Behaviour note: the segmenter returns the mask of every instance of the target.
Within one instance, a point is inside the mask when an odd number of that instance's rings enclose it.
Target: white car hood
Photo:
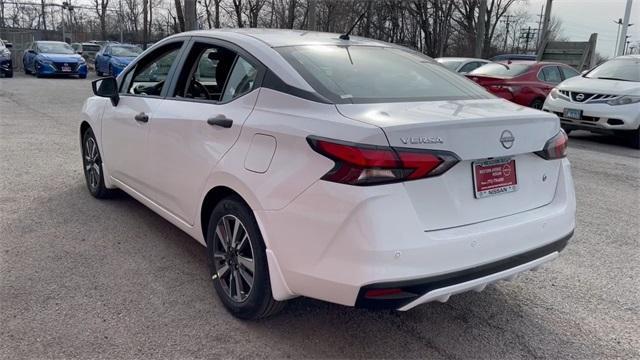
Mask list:
[[[566,80],[559,85],[557,89],[562,90],[589,93],[613,95],[640,95],[640,83],[636,82],[586,78],[579,76],[577,76]]]

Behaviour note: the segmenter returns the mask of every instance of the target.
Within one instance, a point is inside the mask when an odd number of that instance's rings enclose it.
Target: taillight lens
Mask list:
[[[565,132],[562,128],[559,133],[547,141],[543,149],[540,151],[534,152],[538,155],[547,160],[558,159],[566,157],[567,150],[568,144],[568,137]]]
[[[335,161],[335,166],[321,178],[324,180],[353,185],[373,185],[413,180],[440,175],[449,169],[459,161],[455,154],[444,151],[399,148],[351,143],[313,136],[309,136],[307,139],[311,147],[317,152]]]

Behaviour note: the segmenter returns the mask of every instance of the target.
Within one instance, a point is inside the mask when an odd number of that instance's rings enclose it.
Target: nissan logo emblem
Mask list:
[[[583,101],[585,96],[585,95],[581,93],[577,95],[576,96],[576,100],[579,101]]]
[[[515,139],[511,131],[507,130],[504,130],[501,134],[500,138],[500,142],[505,149],[509,149],[513,146]]]

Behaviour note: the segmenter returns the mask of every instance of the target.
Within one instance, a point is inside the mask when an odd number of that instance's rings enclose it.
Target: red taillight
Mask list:
[[[547,160],[558,159],[566,157],[567,150],[568,144],[568,137],[565,132],[562,128],[556,135],[547,141],[543,149],[534,153]]]
[[[423,150],[417,149],[395,148],[384,146],[357,144],[310,136],[307,141],[315,151],[335,161],[335,166],[321,179],[330,181],[354,185],[371,185],[405,181],[440,175],[457,163],[458,159],[454,154],[444,151]]]

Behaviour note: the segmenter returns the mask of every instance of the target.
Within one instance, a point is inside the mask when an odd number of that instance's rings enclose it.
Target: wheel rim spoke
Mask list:
[[[244,225],[237,217],[229,214],[221,217],[216,225],[214,234],[212,256],[218,279],[224,292],[229,298],[235,302],[242,302],[246,300],[251,292],[253,285],[255,274],[254,256],[250,238]]]
[[[251,274],[253,274],[255,270],[254,269],[254,264],[252,259],[247,258],[243,256],[238,256],[238,262],[240,266],[248,270]]]

